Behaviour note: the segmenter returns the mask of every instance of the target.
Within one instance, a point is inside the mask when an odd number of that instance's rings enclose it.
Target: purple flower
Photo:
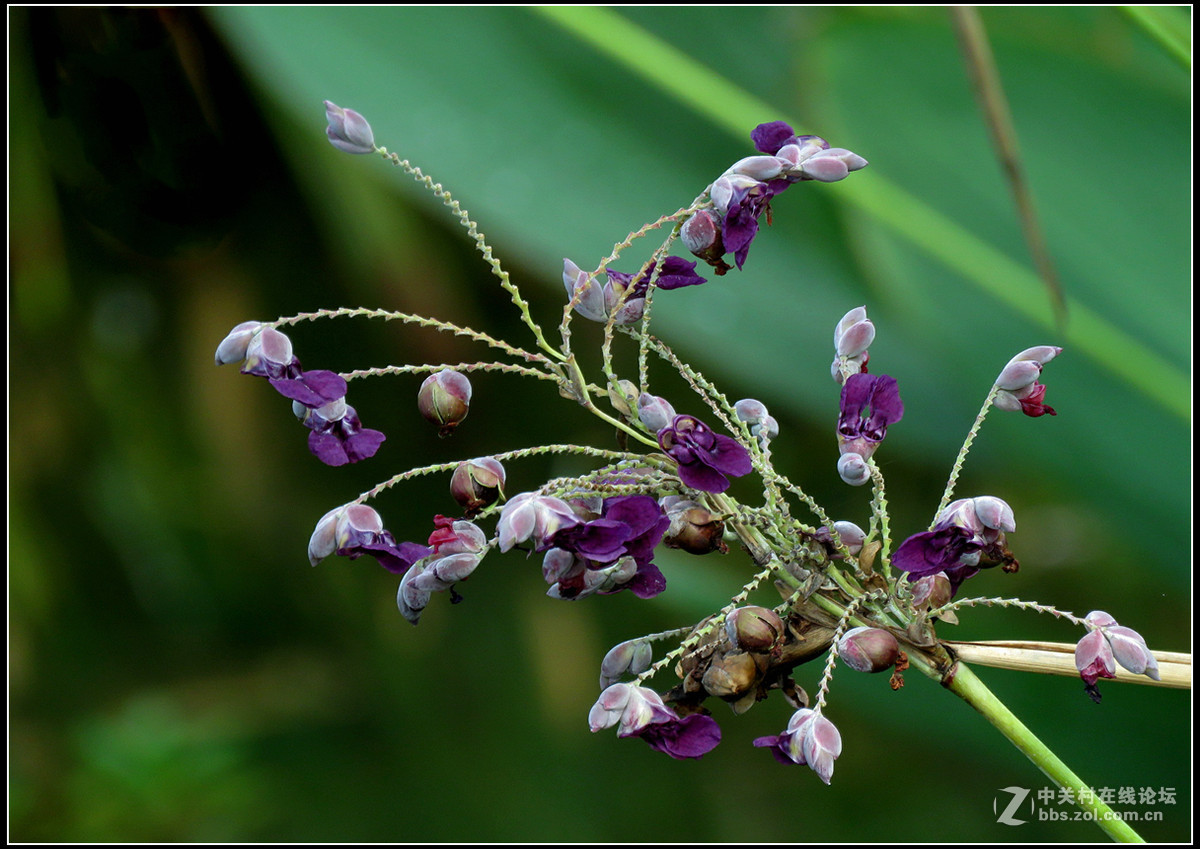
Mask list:
[[[296,378],[272,378],[270,384],[284,396],[293,400],[293,410],[299,420],[311,431],[308,441],[310,452],[327,465],[340,466],[372,457],[386,438],[382,432],[364,428],[354,408],[345,403],[346,381],[339,375],[331,371],[316,370],[300,373]]]
[[[838,433],[839,446],[843,454],[855,453],[868,460],[886,434],[887,426],[900,420],[903,415],[903,405],[899,397],[897,381],[890,376],[858,373],[849,376],[842,387]]]
[[[432,553],[432,548],[409,542],[397,543],[392,534],[384,529],[381,518],[374,509],[363,504],[351,503],[332,510],[319,521],[310,540],[308,552],[310,561],[314,566],[331,553],[355,559],[365,554],[375,557],[386,570],[399,574],[405,572],[417,561]]]
[[[802,180],[837,181],[868,164],[865,159],[845,149],[831,148],[824,139],[811,135],[798,136],[785,122],[773,122],[757,126],[750,136],[756,147],[764,155],[747,157],[735,163],[713,183],[709,193],[715,210],[721,217],[720,224],[704,215],[693,216],[685,225],[684,240],[689,249],[715,267],[717,274],[723,274],[729,267],[719,258],[722,252],[732,252],[739,270],[743,266],[751,243],[757,234],[759,218],[764,212],[770,224],[770,201],[794,183]]]
[[[677,759],[698,758],[710,751],[720,742],[721,733],[716,721],[709,716],[694,714],[681,718],[668,708],[657,693],[646,688],[618,682],[605,689],[589,713],[589,726],[593,732],[616,725],[619,737],[639,736],[653,748]]]
[[[304,425],[312,431],[307,439],[310,452],[325,464],[331,466],[339,466],[371,458],[386,439],[382,432],[363,427],[355,409],[347,405],[344,397],[317,408],[309,408],[297,401],[293,403],[293,410]]]
[[[892,566],[909,574],[910,581],[941,572],[945,572],[955,592],[962,582],[978,572],[979,552],[983,545],[973,539],[973,535],[961,526],[947,526],[914,535],[905,540],[892,555]]]
[[[732,438],[717,434],[692,415],[677,415],[669,426],[657,433],[659,445],[679,466],[679,475],[684,484],[694,489],[715,493],[724,492],[730,485],[727,476],[736,477],[748,474],[752,469],[751,457],[745,447]]]
[[[716,208],[724,217],[722,221],[722,238],[725,251],[733,253],[737,267],[741,269],[747,257],[749,248],[758,231],[758,219],[764,212],[768,212],[768,223],[770,202],[776,193],[768,183],[760,182],[750,177],[735,174],[720,177],[713,185],[712,196]],[[780,184],[781,188],[786,188],[787,181],[772,181]]]
[[[592,321],[605,322],[615,313],[614,324],[627,325],[640,320],[643,315],[647,290],[657,264],[651,263],[635,277],[632,273],[606,270],[607,282],[602,288],[595,278],[589,280],[588,275],[569,259],[564,259],[563,281],[570,299],[578,299],[574,307],[576,312]],[[675,256],[665,258],[656,282],[658,287],[667,290],[705,283],[705,279],[694,272],[696,264]]]
[[[552,549],[563,552],[547,558],[546,576],[556,597],[567,599],[578,598],[595,592],[610,593],[629,588],[639,598],[651,598],[665,589],[665,578],[652,561],[654,551],[671,522],[657,501],[649,496],[634,495],[604,498],[600,518],[560,528],[550,536],[539,550]]]
[[[1008,571],[1014,571],[1017,563],[1006,547],[1006,532],[1014,532],[1016,527],[1011,508],[1001,499],[989,495],[953,501],[941,513],[932,530],[916,534],[905,540],[892,555],[892,566],[907,573],[912,581],[944,571],[955,594],[962,583],[985,567],[1001,565]]]
[[[355,410],[344,402],[348,383],[339,374],[325,370],[304,371],[299,360],[294,354],[290,339],[280,331],[253,321],[238,324],[219,345],[215,359],[218,365],[243,361],[242,372],[267,378],[274,389],[293,402],[293,412],[311,432],[308,441],[310,452],[327,465],[338,466],[372,457],[386,438],[380,431],[363,428]]]
[[[768,748],[777,761],[784,764],[808,765],[826,784],[830,783],[836,758],[840,756],[842,745],[840,734],[832,722],[816,711],[806,707],[794,712],[783,734],[757,738],[752,742],[755,747]]]

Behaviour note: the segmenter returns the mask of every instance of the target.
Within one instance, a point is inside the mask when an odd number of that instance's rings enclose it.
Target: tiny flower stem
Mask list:
[[[539,347],[553,358],[560,360],[565,359],[564,355],[548,343],[541,328],[532,318],[528,304],[520,294],[518,287],[511,281],[508,274],[494,256],[492,249],[468,213],[440,183],[435,183],[417,167],[384,148],[378,148],[381,154],[433,194],[456,216],[471,238],[503,288],[510,294],[513,304],[518,307],[522,320],[533,334]]]
[[[944,686],[980,713],[1037,766],[1041,771],[1061,788],[1069,788],[1076,805],[1083,811],[1113,840],[1119,842],[1146,842],[1132,828],[1097,797],[1096,793],[1022,723],[983,683],[965,663],[957,662],[948,674],[929,667],[919,655],[911,652],[910,661],[928,675],[942,681]]]
[[[839,652],[838,644],[852,615],[859,606],[874,597],[882,595],[874,591],[873,593],[855,598],[846,606],[832,637],[829,651],[819,686],[815,710],[818,714],[824,708],[829,687]]]
[[[351,317],[381,318],[386,321],[396,320],[466,337],[503,351],[507,354],[532,362],[541,362],[553,368],[556,364],[543,355],[531,352],[515,347],[504,341],[495,339],[487,334],[447,322],[412,314],[389,310],[360,308],[338,308],[336,309],[321,309],[288,317],[282,317],[266,326],[285,326],[297,324],[303,321],[315,321],[319,319]]]
[[[1090,627],[1087,622],[1071,613],[1059,610],[1049,605],[1013,598],[1006,599],[997,597],[981,598],[962,598],[929,612],[929,618],[934,618],[963,607],[984,606],[995,606],[1017,608],[1048,614],[1058,618],[1062,618],[1082,627]]]
[[[833,528],[833,523],[822,507],[810,496],[805,493],[801,488],[792,483],[785,477],[772,473],[771,481],[793,495],[811,511],[822,526]]]
[[[434,365],[430,364],[380,367],[364,369],[341,373],[341,377],[348,381],[363,377],[371,377],[388,375],[432,373],[447,369],[463,372],[473,372],[477,371],[510,373],[558,383],[562,380],[560,376],[532,368],[498,362],[476,363],[444,364]]]
[[[873,458],[867,461],[871,475],[873,488],[872,509],[874,515],[878,517],[880,534],[881,549],[879,557],[884,577],[890,580],[891,576],[890,558],[891,548],[889,521],[883,474]]]
[[[573,454],[600,458],[611,461],[631,460],[640,456],[626,452],[607,450],[572,444],[554,444],[501,452],[489,455],[500,462],[547,454]],[[352,503],[363,503],[377,496],[398,483],[421,476],[454,470],[463,460],[457,460],[449,462],[429,465],[408,470],[398,474],[358,496]]]
[[[736,436],[742,431],[732,423],[731,417],[736,418],[733,408],[726,397],[701,374],[679,358],[665,343],[653,336],[646,336],[646,342],[655,353],[670,364],[686,380],[693,390],[712,410],[729,432]]]
[[[986,398],[956,458],[945,490],[928,530],[933,531],[941,512],[945,509],[952,499],[955,486],[970,448],[999,390],[998,386],[994,384]]]

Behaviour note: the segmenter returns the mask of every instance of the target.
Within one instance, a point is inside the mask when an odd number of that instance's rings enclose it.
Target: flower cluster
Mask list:
[[[418,624],[421,613],[428,604],[433,592],[452,590],[456,583],[467,579],[476,569],[488,548],[487,538],[483,531],[470,521],[457,521],[440,515],[435,517],[435,530],[429,537],[430,553],[420,562],[412,564],[404,574],[397,593],[397,605],[402,615],[413,625]],[[454,593],[451,601],[458,601],[460,597]]]
[[[522,542],[532,542],[536,552],[544,552],[543,573],[553,598],[576,599],[597,593],[608,594],[628,589],[638,598],[650,598],[665,590],[666,580],[652,561],[654,549],[661,541],[671,522],[654,497],[637,495],[606,498],[576,499],[570,504],[558,498],[524,493],[511,499],[502,510],[498,530],[500,551],[506,551]]]
[[[304,371],[288,337],[279,330],[256,321],[246,321],[235,326],[219,345],[214,356],[217,365],[243,363],[241,372],[267,378],[274,389],[293,402],[293,412],[311,432],[308,439],[309,449],[320,461],[331,466],[340,466],[372,457],[386,438],[380,431],[364,428],[355,409],[345,403],[347,383],[339,374],[324,370]]]
[[[778,122],[759,125],[750,135],[758,154],[740,159],[722,173],[692,205],[636,233],[590,271],[564,259],[562,274],[566,295],[559,340],[548,339],[498,260],[493,268],[538,344],[528,350],[451,323],[417,317],[426,326],[469,338],[514,359],[447,365],[412,364],[369,372],[426,375],[416,393],[417,411],[444,436],[452,436],[471,410],[471,375],[502,372],[546,380],[617,433],[616,448],[568,443],[535,446],[410,469],[321,517],[308,544],[309,560],[370,555],[400,579],[396,599],[401,616],[415,626],[437,592],[461,600],[456,588],[476,571],[490,549],[538,554],[550,598],[573,601],[627,591],[639,599],[653,599],[668,588],[655,558],[663,546],[697,556],[744,549],[753,559],[753,574],[696,625],[622,640],[605,655],[600,666],[600,695],[588,716],[592,731],[612,727],[676,759],[698,758],[718,745],[722,732],[703,704],[714,697],[739,715],[778,691],[794,711],[782,733],[754,740],[782,763],[807,765],[828,785],[842,748],[841,734],[824,712],[835,666],[865,673],[891,672],[888,690],[899,690],[909,663],[950,687],[956,659],[933,628],[956,622],[955,609],[1010,600],[954,598],[965,582],[989,566],[1018,570],[1006,538],[1017,529],[1012,508],[995,495],[952,499],[961,464],[989,405],[1038,417],[1056,413],[1044,403],[1043,367],[1062,351],[1053,345],[1028,348],[1004,366],[959,456],[932,524],[893,547],[883,477],[873,455],[905,411],[896,377],[867,372],[876,328],[863,306],[847,311],[834,328],[832,376],[841,386],[837,420],[838,474],[847,484],[872,486],[867,522],[831,521],[827,512],[773,464],[782,428],[763,402],[748,397],[733,403],[647,330],[653,289],[677,290],[705,283],[692,261],[669,255],[676,238],[720,275],[743,267],[764,215],[770,224],[773,200],[799,181],[835,182],[868,164],[861,156]],[[364,427],[345,399],[347,379],[330,371],[304,371],[280,327],[313,315],[237,325],[217,348],[216,363],[241,362],[245,373],[264,377],[288,399],[309,431],[310,451],[332,466],[374,456],[385,436]],[[427,545],[397,541],[367,500],[418,474],[449,474],[449,495],[461,516],[435,515]],[[1099,700],[1096,682],[1121,667],[1158,679],[1158,663],[1139,635],[1098,610],[1079,622],[1089,629],[1076,650],[1076,664],[1090,695]],[[377,152],[457,208],[447,193],[399,157],[375,146],[370,125],[357,113],[326,101],[329,142],[349,154]],[[508,497],[506,463],[538,455],[563,455],[592,466]],[[568,325],[573,315],[606,325],[600,377],[588,375],[572,348]],[[675,411],[681,399],[651,392],[651,354],[670,364],[699,400],[706,419]],[[677,225],[635,274],[608,269],[632,241],[671,220]],[[828,657],[813,707],[792,672],[823,655]],[[611,345],[627,336],[637,347],[638,381],[622,377]],[[748,504],[732,494],[733,480],[755,473],[762,501]],[[666,669],[680,680],[662,696],[644,683]],[[463,213],[481,251],[491,262],[492,250]],[[655,642],[677,644],[655,662]],[[326,315],[357,316],[367,311],[339,309]],[[798,515],[801,508],[817,518],[810,526]]]
[[[742,269],[751,244],[758,233],[760,219],[765,213],[770,223],[770,201],[794,183],[805,180],[833,182],[843,179],[851,172],[866,167],[868,161],[844,148],[831,148],[825,140],[813,135],[799,135],[786,123],[778,121],[760,125],[751,133],[752,142],[762,155],[743,158],[729,167],[710,189],[715,214],[705,210],[698,211],[683,227],[682,234],[685,244],[693,253],[713,266],[717,274],[724,274],[730,267],[721,257],[732,252],[737,269]]]

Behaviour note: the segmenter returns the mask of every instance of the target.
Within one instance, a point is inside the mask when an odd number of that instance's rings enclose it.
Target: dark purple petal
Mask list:
[[[332,421],[325,420],[316,410],[312,410],[303,423],[312,430],[308,442],[310,451],[328,466],[339,466],[373,457],[386,437],[381,431],[363,428],[354,408],[346,406],[342,418]]]
[[[678,470],[680,478],[684,484],[690,488],[712,493],[721,493],[727,490],[730,485],[729,480],[719,472],[700,463],[685,465],[680,465]]]
[[[398,544],[382,541],[361,545],[354,549],[338,549],[336,554],[356,559],[364,554],[372,556],[388,571],[398,574],[406,572],[416,562],[432,553],[432,548],[409,542],[403,542]],[[387,536],[390,540],[390,534],[383,534]]]
[[[631,529],[633,536],[640,535],[657,523],[664,514],[657,501],[650,496],[634,495],[632,496],[618,496],[604,499],[601,514],[603,518],[623,523]]]
[[[552,535],[544,548],[554,547],[569,551],[585,559],[605,564],[613,562],[626,553],[625,543],[633,536],[629,526],[619,521],[602,518],[561,529]]]
[[[374,456],[380,446],[386,439],[386,435],[376,429],[364,429],[348,437],[344,444],[344,449],[350,463],[354,463]]]
[[[630,590],[634,596],[643,599],[653,598],[666,589],[666,579],[658,568],[652,563],[640,565],[637,574],[623,587]]]
[[[670,525],[670,520],[656,500],[649,496],[619,496],[605,499],[602,509],[604,518],[622,522],[630,529],[630,538],[626,541],[624,553],[633,557],[640,567],[649,564],[653,556],[653,551]]]
[[[846,379],[842,389],[838,430],[839,435],[847,440],[861,437],[872,442],[879,442],[883,440],[888,425],[900,420],[903,415],[903,405],[899,396],[897,380],[887,375],[874,375],[866,373],[856,373]]]
[[[724,474],[733,477],[739,477],[752,472],[752,462],[748,451],[735,439],[721,435],[715,435],[715,444],[708,458],[709,465]]]
[[[948,527],[916,534],[905,540],[892,555],[892,564],[895,568],[908,573],[911,580],[957,568],[960,560],[964,555],[978,551],[981,545],[972,541],[972,533],[961,527],[953,525]]]
[[[758,214],[746,205],[732,205],[723,223],[723,238],[726,251],[734,254],[737,267],[741,269],[748,254],[749,247],[758,232]]]
[[[280,394],[309,408],[318,408],[345,396],[347,387],[346,381],[338,374],[325,370],[315,370],[301,373],[293,378],[272,378],[269,382]]]
[[[887,375],[877,375],[870,399],[870,413],[864,423],[862,435],[869,440],[880,441],[885,437],[887,426],[902,419],[904,408],[899,396],[897,380]]]
[[[774,155],[784,146],[796,140],[795,130],[783,121],[776,121],[758,125],[751,133],[751,139],[756,149],[763,154]]]
[[[351,462],[345,446],[341,438],[333,432],[321,433],[314,431],[309,434],[308,445],[310,452],[326,465],[333,466],[342,466]]]
[[[679,720],[657,723],[648,726],[637,735],[644,740],[653,748],[667,754],[676,759],[698,758],[715,748],[721,740],[721,732],[717,723],[712,717],[699,714],[691,714]]]
[[[691,262],[671,255],[664,260],[662,269],[657,280],[659,288],[670,290],[687,286],[703,284],[707,280],[695,273],[696,262]]]
[[[785,734],[755,738],[753,742],[753,746],[763,748],[768,748],[775,759],[780,763],[786,765],[795,765],[795,763],[787,753],[787,748],[789,743],[790,735]]]

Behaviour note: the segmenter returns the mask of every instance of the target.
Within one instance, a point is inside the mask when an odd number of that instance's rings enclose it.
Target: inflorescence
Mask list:
[[[492,549],[539,554],[550,598],[571,600],[626,591],[648,600],[668,589],[654,558],[664,546],[700,556],[742,547],[754,562],[753,575],[713,614],[696,625],[624,641],[601,661],[600,694],[587,719],[593,731],[615,726],[620,737],[635,736],[674,758],[698,758],[720,743],[721,733],[704,702],[714,696],[741,714],[776,689],[795,711],[780,734],[754,740],[783,763],[806,765],[828,784],[843,740],[824,710],[835,664],[866,673],[889,672],[890,689],[899,689],[910,663],[943,681],[952,674],[954,658],[933,629],[971,601],[954,597],[984,567],[1019,568],[1006,540],[1017,529],[1012,508],[992,495],[952,499],[965,453],[990,407],[1037,417],[1051,414],[1040,372],[1062,349],[1040,345],[1019,353],[1001,370],[970,433],[931,525],[892,548],[882,476],[874,456],[905,411],[896,377],[867,372],[875,329],[863,306],[851,310],[835,324],[832,375],[842,388],[836,417],[837,473],[848,485],[872,485],[868,531],[849,521],[836,521],[771,463],[770,447],[781,427],[757,399],[729,400],[648,330],[655,293],[705,284],[695,267],[702,260],[718,277],[743,266],[776,198],[798,182],[838,182],[869,164],[861,156],[777,121],[760,125],[749,134],[758,153],[735,162],[688,206],[637,231],[593,270],[564,259],[562,275],[567,297],[556,342],[549,339],[469,218],[445,190],[406,161],[376,145],[370,126],[359,113],[325,102],[328,139],[341,152],[381,155],[434,193],[466,227],[535,338],[538,350],[527,350],[448,322],[381,310],[343,309],[237,325],[216,349],[216,364],[241,363],[241,372],[267,378],[309,431],[308,448],[322,463],[337,466],[373,458],[386,436],[364,426],[346,398],[349,380],[375,373],[427,374],[417,393],[417,410],[447,437],[468,415],[472,392],[468,372],[503,371],[556,382],[561,394],[612,425],[622,439],[615,449],[568,444],[533,447],[404,471],[320,518],[308,545],[309,560],[369,555],[398,577],[397,608],[415,626],[436,592],[456,592]],[[467,336],[517,360],[468,363],[455,367],[414,365],[347,374],[303,370],[282,327],[318,317],[385,317]],[[1075,657],[1088,694],[1098,701],[1097,680],[1114,676],[1115,664],[1157,679],[1157,666],[1142,637],[1099,610],[1082,619],[1035,605],[1086,628]],[[446,473],[459,518],[435,515],[427,543],[397,542],[368,501],[403,479]],[[504,464],[547,452],[591,458],[593,471],[509,496]],[[602,384],[588,380],[571,351],[574,317],[602,324]],[[693,389],[695,398],[669,400],[649,392],[650,357],[666,362]],[[670,235],[637,270],[623,273],[607,267],[637,239],[665,225]],[[617,335],[628,338],[638,352],[637,381],[617,376],[611,351]],[[791,677],[796,666],[828,656],[814,700]],[[760,505],[727,494],[734,480],[754,474],[761,484]],[[649,678],[670,667],[677,681],[663,695],[647,686]],[[796,504],[813,514],[812,525],[791,516]],[[678,242],[697,259],[669,254]],[[675,643],[655,661],[654,643]],[[700,412],[676,413],[687,402]]]

